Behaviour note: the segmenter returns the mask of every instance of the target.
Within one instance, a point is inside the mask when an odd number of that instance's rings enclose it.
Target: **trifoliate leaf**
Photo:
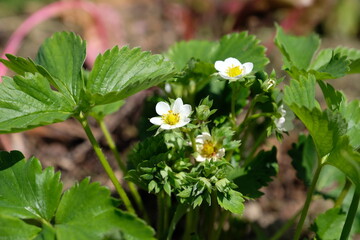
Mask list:
[[[319,215],[316,219],[314,223],[311,227],[312,229],[316,234],[316,239],[323,240],[336,240],[340,239],[340,236],[345,222],[346,216],[347,215],[338,208],[333,208],[328,210],[324,213]]]
[[[276,155],[276,149],[275,147],[270,151],[262,151],[258,153],[258,154],[245,169],[243,168],[235,168],[228,174],[228,179],[232,179],[237,186],[238,186],[237,190],[245,196],[252,198],[257,198],[263,195],[263,193],[259,191],[260,188],[267,185],[271,180],[271,176],[272,177],[276,176],[278,169]]]
[[[9,240],[20,239],[18,240],[34,239],[36,236],[41,230],[41,229],[35,226],[27,224],[23,221],[17,218],[0,214],[0,227],[1,239],[4,240]]]
[[[241,63],[252,62],[254,66],[253,71],[254,72],[261,70],[269,63],[269,59],[265,55],[265,47],[259,44],[260,42],[254,35],[250,35],[246,32],[239,33],[235,33],[226,35],[222,37],[215,52],[211,58],[214,64],[218,60],[224,60],[227,58],[232,57],[238,59]]]
[[[3,133],[17,132],[27,130],[32,128],[49,124],[66,120],[68,118],[73,114],[74,106],[60,93],[52,90],[46,78],[38,74],[25,74],[25,77],[20,76],[16,76],[12,79],[8,77],[4,78],[4,82],[0,86],[0,132]]]
[[[186,66],[191,58],[197,59],[201,61],[207,62],[211,62],[211,57],[214,50],[215,43],[213,42],[197,40],[192,40],[187,42],[183,41],[177,43],[170,47],[167,53],[167,57],[172,60],[175,64],[176,69],[180,71]]]
[[[106,233],[119,228],[124,234],[130,236],[126,239],[153,239],[154,231],[142,221],[130,214],[118,210],[114,207],[114,203],[110,196],[110,191],[106,188],[101,186],[97,183],[89,183],[89,179],[85,179],[74,186],[64,193],[55,216],[55,223],[57,239],[62,240],[101,239]]]
[[[292,165],[296,170],[296,174],[299,179],[301,179],[308,187],[311,183],[313,174],[316,168],[317,162],[317,155],[314,143],[311,136],[300,135],[297,143],[292,145],[292,149],[290,149],[288,153],[292,158]]]
[[[78,103],[83,97],[81,95],[83,90],[84,84],[82,76],[82,67],[85,60],[86,52],[86,43],[78,36],[73,33],[65,32],[58,32],[44,42],[41,46],[38,53],[36,61],[38,63],[46,69],[54,78],[55,83],[58,90],[71,99],[72,98]]]
[[[7,67],[16,73],[24,77],[25,73],[30,73],[34,74],[36,73],[40,73],[40,72],[50,77],[50,76],[47,72],[42,66],[38,65],[35,63],[29,58],[26,59],[21,57],[15,56],[10,54],[6,54],[7,59],[0,59],[0,62],[4,64]]]
[[[156,85],[172,77],[174,72],[173,64],[169,61],[166,61],[161,55],[152,55],[148,52],[141,51],[139,48],[130,49],[126,47],[121,48],[115,47],[112,49],[107,51],[103,54],[98,56],[95,62],[86,85],[86,90],[91,100],[97,104],[103,104],[115,102],[123,99],[135,93]]]
[[[228,194],[224,194],[220,192],[217,192],[217,201],[221,207],[233,213],[238,214],[242,214],[244,209],[244,205],[243,204],[244,200],[241,193],[231,189],[226,193]]]
[[[318,83],[322,91],[326,102],[329,109],[333,111],[339,109],[341,103],[345,101],[346,99],[343,93],[334,89],[331,85],[327,83],[322,81],[318,81]]]
[[[7,151],[0,151],[0,171],[8,168],[13,166],[15,164],[21,160],[22,160],[25,158],[23,154],[21,152],[17,151],[5,152]]]
[[[320,38],[316,34],[312,34],[308,36],[304,36],[300,37],[284,33],[283,29],[277,25],[277,31],[275,39],[275,43],[283,55],[284,65],[286,68],[290,68],[293,66],[301,70],[308,70],[313,57],[318,48],[320,44]]]
[[[347,129],[347,133],[345,134],[349,137],[350,145],[355,149],[359,149],[360,147],[360,101],[356,100],[353,101],[349,103],[344,102],[340,107],[340,111],[341,115],[345,118],[348,124]]]
[[[57,208],[60,199],[62,188],[62,184],[60,181],[60,173],[54,173],[53,167],[42,170],[39,160],[32,158],[27,161],[20,161],[12,167],[0,172],[0,213],[25,219],[43,219],[47,221],[51,220]]]

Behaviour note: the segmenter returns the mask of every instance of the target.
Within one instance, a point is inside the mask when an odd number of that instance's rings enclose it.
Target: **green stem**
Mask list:
[[[78,119],[80,122],[86,133],[88,138],[92,145],[94,150],[106,172],[113,184],[128,211],[134,214],[135,214],[134,208],[133,207],[126,193],[122,187],[120,183],[116,177],[113,171],[104,154],[101,149],[92,132],[89,126],[88,121],[86,117],[83,113],[79,113]]]
[[[235,82],[231,84],[230,85],[232,89],[231,102],[231,121],[233,125],[234,129],[236,126],[236,102],[238,94],[238,86],[236,82]]]
[[[223,224],[224,226],[225,221],[228,217],[230,213],[229,211],[224,211],[220,212],[220,218],[217,229],[216,229],[215,233],[211,236],[211,240],[218,240],[223,229]]]
[[[104,121],[104,119],[97,119],[99,125],[112,152],[120,168],[125,176],[127,172],[127,169],[124,163],[121,159],[120,154],[118,151],[114,141]],[[150,221],[148,215],[144,206],[140,195],[137,189],[135,184],[131,182],[127,182],[130,192],[134,199],[138,208],[143,215],[144,219],[148,222]]]
[[[210,239],[211,236],[214,235],[214,230],[215,232],[214,225],[218,208],[218,206],[216,196],[216,191],[213,191],[211,194],[211,207],[209,213],[208,211],[208,216],[206,220],[206,226],[205,224],[206,229],[204,229],[206,234],[203,235],[208,237],[206,238]]]
[[[164,211],[163,196],[163,192],[160,192],[157,196],[157,237],[158,239],[162,239],[163,231]]]
[[[277,240],[281,238],[292,225],[293,227],[293,225],[295,221],[301,213],[301,208],[297,213],[288,220],[274,235],[270,240]]]
[[[305,203],[301,213],[301,216],[295,232],[294,239],[294,240],[298,240],[301,234],[303,225],[305,221],[307,214],[312,198],[316,185],[317,182],[323,165],[320,162],[315,172],[312,182],[308,191]]]
[[[248,156],[246,156],[246,161],[245,159],[244,167],[245,167],[252,162],[250,161],[252,160],[255,153],[258,148],[263,142],[267,136],[267,133],[266,128],[257,139],[253,145]]]
[[[194,152],[197,152],[196,143],[195,136],[194,138],[194,133],[192,132],[188,132],[188,135],[190,139],[192,146]]]
[[[183,237],[183,240],[187,240],[190,239],[192,231],[193,233],[194,227],[195,209],[192,209],[192,207],[189,207],[189,210],[186,216],[186,222],[185,229]]]
[[[343,201],[348,193],[351,186],[351,181],[347,178],[346,177],[346,181],[341,193],[340,194],[336,201],[334,205],[334,208],[340,207],[342,205]]]
[[[178,204],[178,205],[175,212],[170,224],[166,240],[171,240],[172,238],[173,233],[176,227],[176,225],[181,218],[186,212],[188,208],[188,206],[184,204]]]
[[[351,230],[353,224],[357,211],[359,203],[360,198],[360,194],[355,190],[351,204],[348,212],[347,216],[341,235],[340,240],[348,240]]]

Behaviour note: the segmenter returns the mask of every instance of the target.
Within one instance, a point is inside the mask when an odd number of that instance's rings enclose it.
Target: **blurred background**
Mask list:
[[[61,1],[45,0],[0,0],[0,53],[9,53],[24,57],[35,58],[38,48],[45,39],[58,31],[73,31],[81,35],[88,43],[86,68],[91,68],[95,58],[98,54],[115,45],[137,47],[157,53],[164,53],[175,41],[195,39],[217,40],[225,34],[245,30],[257,36],[267,48],[267,54],[271,61],[267,68],[270,72],[273,68],[279,72],[278,76],[285,75],[281,70],[281,58],[273,43],[275,32],[274,24],[278,23],[290,34],[305,35],[316,31],[322,38],[322,48],[335,47],[340,45],[360,49],[360,0],[354,0],[92,0],[65,0]],[[92,176],[92,181],[98,181],[113,188],[92,150],[80,125],[71,119],[65,122],[38,128],[22,133],[0,136],[0,149],[9,150],[16,149],[21,151],[28,157],[34,155],[41,160],[44,166],[54,166],[56,170],[62,170],[62,178],[66,187],[87,176]],[[297,140],[298,131],[294,131],[280,143],[275,139],[269,141],[267,148],[276,144],[279,148],[279,175],[269,186],[263,190],[266,194],[257,201],[247,203],[245,218],[252,223],[252,229],[263,228],[276,229],[301,208],[304,202],[306,190],[301,181],[296,178],[287,153],[292,143]],[[123,109],[105,119],[124,158],[138,138],[138,124],[141,114],[144,100],[153,94],[156,88],[141,92],[129,98]],[[331,81],[335,87],[344,91],[349,99],[359,98],[360,92],[359,75],[353,75],[345,78]],[[312,217],[331,206],[331,202],[315,201],[312,207]],[[99,131],[94,123],[95,136],[103,143],[103,148],[116,169],[116,164]],[[1,66],[0,74],[5,75],[5,69]],[[120,170],[115,173],[121,178]]]

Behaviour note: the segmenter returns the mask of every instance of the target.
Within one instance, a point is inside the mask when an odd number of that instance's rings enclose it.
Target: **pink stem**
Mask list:
[[[107,33],[105,28],[105,24],[102,19],[97,6],[95,4],[81,0],[74,0],[72,1],[62,1],[53,3],[48,5],[37,11],[24,21],[11,36],[6,45],[1,58],[5,58],[5,54],[15,54],[19,48],[20,45],[25,36],[30,32],[30,30],[40,23],[48,19],[68,10],[78,9],[83,10],[87,12],[93,17],[98,34],[100,37],[103,50],[105,50],[108,46],[108,40]],[[4,65],[0,63],[0,76],[6,75],[7,69]],[[0,80],[1,83],[1,77]]]

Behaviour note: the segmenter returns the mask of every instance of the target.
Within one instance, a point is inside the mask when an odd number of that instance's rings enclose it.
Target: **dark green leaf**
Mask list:
[[[229,174],[228,178],[233,180],[238,187],[238,191],[242,193],[245,196],[252,198],[257,198],[263,195],[263,193],[259,191],[260,188],[267,185],[271,181],[271,177],[273,177],[277,174],[278,170],[276,155],[276,149],[275,147],[270,151],[262,151],[258,153],[258,154],[245,169],[243,168],[234,168]]]
[[[43,219],[49,221],[51,220],[55,212],[59,202],[62,189],[62,185],[60,182],[60,173],[55,174],[53,168],[49,168],[42,170],[39,160],[32,158],[26,162],[23,160],[12,166],[12,167],[0,172],[0,213],[26,219]]]
[[[74,186],[64,193],[55,216],[56,235],[58,240],[83,240],[100,239],[113,230],[120,229],[127,237],[124,239],[153,239],[154,231],[142,221],[131,214],[125,213],[116,209],[113,201],[110,196],[110,191],[106,188],[101,186],[97,183],[89,183],[89,179],[85,179]]]
[[[138,48],[130,49],[126,47],[121,48],[115,47],[113,49],[106,51],[103,55],[99,55],[95,62],[87,83],[86,84],[86,89],[91,100],[98,104],[112,103],[123,99],[135,93],[156,85],[172,77],[174,72],[173,64],[169,61],[165,61],[163,57],[159,55],[151,55],[150,52],[143,52]]]
[[[41,229],[35,226],[27,224],[21,220],[17,218],[0,214],[0,238],[3,240],[21,240],[34,239],[36,236],[41,230]]]
[[[82,77],[82,68],[86,54],[86,43],[78,36],[73,33],[63,32],[58,32],[44,42],[40,48],[37,57],[37,62],[45,68],[54,78],[55,83],[58,90],[71,99],[73,98],[75,102],[79,102],[84,85]]]
[[[24,159],[24,155],[21,152],[17,151],[5,152],[7,151],[0,151],[0,171],[11,167],[19,161]]]
[[[343,93],[334,89],[331,85],[327,83],[322,81],[318,81],[318,83],[322,91],[326,102],[329,109],[333,111],[339,109],[340,105],[345,99],[345,97]]]
[[[317,217],[314,223],[311,228],[316,234],[317,239],[322,240],[336,240],[340,239],[341,232],[345,222],[346,216],[347,215],[340,210],[342,209],[336,208],[332,208]]]
[[[263,70],[264,66],[269,63],[269,59],[265,55],[265,47],[259,44],[260,42],[254,35],[250,35],[246,32],[242,32],[240,33],[235,33],[226,35],[222,37],[216,50],[213,55],[212,59],[212,63],[218,60],[225,60],[226,58],[233,57],[237,59],[242,63],[249,62],[253,62],[254,66],[253,72]]]
[[[317,162],[317,155],[314,143],[311,136],[300,135],[298,142],[293,144],[293,148],[289,150],[289,154],[292,158],[292,165],[296,170],[296,174],[299,179],[303,180],[308,187],[311,183],[313,174],[316,168]]]
[[[177,43],[170,47],[170,48],[166,55],[172,60],[175,64],[176,69],[180,71],[186,66],[191,58],[197,59],[201,61],[207,62],[211,62],[211,56],[217,43],[206,41],[196,40],[192,40],[187,42],[183,41]]]
[[[332,50],[331,53],[330,58],[326,63],[325,61],[327,60],[321,60],[320,62],[316,62],[316,65],[325,62],[324,65],[320,66],[315,66],[317,67],[309,71],[312,72],[310,73],[314,74],[317,80],[333,79],[342,77],[346,75],[349,70],[349,67],[350,61],[346,59],[346,56],[342,56],[341,57],[339,53],[335,54]],[[323,51],[319,54],[318,58],[328,58],[327,53]]]
[[[73,111],[73,107],[63,95],[58,92],[52,90],[46,78],[38,74],[25,74],[25,77],[19,76],[15,76],[14,80],[10,78],[4,78],[4,82],[0,86],[0,133],[17,132],[27,130],[32,128],[66,120],[67,118],[71,117]]]
[[[277,25],[277,31],[275,39],[275,42],[284,57],[284,63],[285,67],[290,68],[293,66],[301,70],[308,70],[313,57],[318,48],[320,44],[320,39],[316,34],[312,34],[308,36],[302,37],[295,36],[287,34],[285,34],[281,27]]]

